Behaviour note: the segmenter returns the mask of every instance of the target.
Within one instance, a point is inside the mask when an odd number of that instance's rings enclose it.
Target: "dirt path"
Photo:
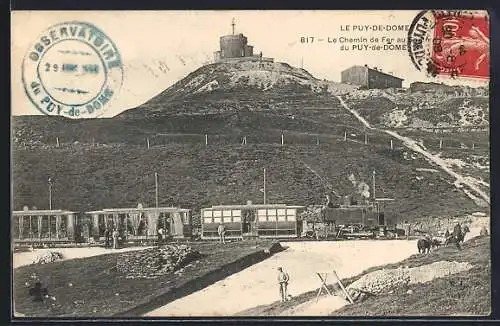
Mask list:
[[[366,128],[383,132],[393,137],[402,141],[405,146],[413,151],[421,154],[430,162],[440,167],[445,172],[456,179],[455,185],[464,192],[469,197],[474,200],[476,204],[480,205],[477,200],[478,198],[462,187],[458,187],[460,185],[464,185],[481,197],[489,206],[490,202],[490,196],[483,191],[469,179],[471,177],[465,177],[452,170],[445,160],[436,155],[434,155],[429,152],[414,140],[408,137],[402,136],[393,131],[382,129],[378,129],[371,126],[368,121],[363,118],[360,114],[346,104],[340,96],[336,96],[342,106],[356,117]]]
[[[347,278],[358,274],[367,268],[384,264],[397,262],[408,257],[416,252],[415,241],[397,240],[359,240],[357,241],[342,241],[332,242],[326,241],[290,242],[281,244],[289,247],[284,251],[276,254],[271,257],[240,272],[232,275],[199,291],[170,303],[146,314],[148,316],[228,316],[256,306],[270,304],[279,300],[277,280],[277,267],[282,266],[290,275],[289,293],[293,296],[309,291],[317,289],[321,283],[315,273],[335,270],[340,278]]]

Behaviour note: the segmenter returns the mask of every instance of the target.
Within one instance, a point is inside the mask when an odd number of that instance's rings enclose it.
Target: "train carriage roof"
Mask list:
[[[294,205],[288,206],[284,204],[245,204],[241,205],[216,205],[211,207],[203,208],[201,209],[204,210],[210,210],[237,209],[281,209],[285,208],[288,209],[300,209],[304,208],[304,206],[300,206]]]
[[[66,210],[23,210],[19,211],[13,211],[12,214],[14,216],[18,216],[37,215],[66,215],[75,214],[75,212]]]

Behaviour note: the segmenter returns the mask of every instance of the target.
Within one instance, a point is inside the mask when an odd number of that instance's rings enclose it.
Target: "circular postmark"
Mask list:
[[[410,59],[417,70],[425,72],[429,76],[435,77],[441,75],[454,78],[459,77],[489,79],[489,19],[487,11],[437,10],[427,10],[419,13],[410,25],[407,42]]]
[[[38,37],[28,50],[23,60],[22,73],[22,78],[26,94],[31,101],[43,114],[50,115],[65,116],[71,118],[92,118],[100,116],[120,89],[123,81],[123,67],[120,54],[114,43],[105,33],[95,26],[85,22],[72,21],[58,24],[50,27]]]

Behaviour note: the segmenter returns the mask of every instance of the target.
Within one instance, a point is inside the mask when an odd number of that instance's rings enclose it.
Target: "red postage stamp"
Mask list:
[[[489,18],[487,11],[434,10],[421,12],[415,19],[410,27],[408,39],[410,58],[418,70],[425,71],[431,76],[446,75],[453,78],[460,77],[470,78],[489,79]]]

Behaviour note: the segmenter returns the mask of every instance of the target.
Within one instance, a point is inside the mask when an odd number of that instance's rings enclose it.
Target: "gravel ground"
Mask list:
[[[359,240],[361,241],[317,242],[312,241],[281,243],[289,248],[273,256],[238,273],[232,275],[202,290],[174,301],[150,312],[145,316],[224,316],[233,315],[241,311],[260,305],[272,303],[279,299],[277,280],[277,267],[282,266],[290,275],[289,293],[293,296],[319,288],[320,282],[315,272],[330,272],[335,270],[340,278],[347,278],[358,274],[370,267],[390,263],[395,263],[417,252],[415,241],[397,240]],[[325,302],[325,306],[329,308],[329,312],[333,310],[332,305]],[[326,300],[339,300],[321,298],[322,302]]]

